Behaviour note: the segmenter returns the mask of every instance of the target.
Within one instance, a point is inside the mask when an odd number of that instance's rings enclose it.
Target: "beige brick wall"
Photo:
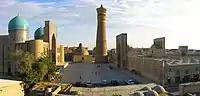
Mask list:
[[[179,94],[182,96],[186,93],[193,93],[200,92],[200,82],[193,82],[195,83],[190,83],[180,84],[179,87]]]
[[[143,76],[149,79],[161,84],[162,82],[163,77],[163,73],[162,62],[152,59],[148,58],[134,57],[128,57],[129,70],[134,70],[140,72],[142,76]]]

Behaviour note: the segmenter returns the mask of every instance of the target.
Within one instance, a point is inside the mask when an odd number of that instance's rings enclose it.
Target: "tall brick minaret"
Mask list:
[[[97,18],[98,21],[97,26],[97,30],[96,45],[96,51],[95,49],[96,53],[95,58],[95,63],[107,63],[108,61],[107,51],[107,47],[106,32],[106,13],[107,9],[102,7],[104,6],[102,4],[99,9],[98,7],[97,10],[97,15],[98,13]]]

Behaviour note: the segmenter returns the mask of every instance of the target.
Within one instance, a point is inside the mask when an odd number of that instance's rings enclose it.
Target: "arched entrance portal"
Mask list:
[[[51,48],[52,50],[52,55],[53,61],[57,62],[56,61],[56,39],[54,33],[51,40],[52,44]]]

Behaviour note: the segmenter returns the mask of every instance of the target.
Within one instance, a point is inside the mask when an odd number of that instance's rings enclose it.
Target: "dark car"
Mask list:
[[[113,67],[111,66],[109,66],[109,69],[113,69]]]
[[[110,84],[115,86],[119,85],[118,81],[116,79],[112,79],[114,80],[111,80]]]
[[[82,87],[83,85],[81,82],[77,82],[73,85],[77,87]]]

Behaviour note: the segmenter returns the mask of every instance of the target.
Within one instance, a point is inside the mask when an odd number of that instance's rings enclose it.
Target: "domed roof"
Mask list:
[[[16,16],[12,19],[10,21],[8,25],[8,29],[28,29],[29,25],[27,21],[25,21],[27,20],[22,17],[18,15],[19,16]]]
[[[152,90],[150,87],[146,86],[140,90],[147,91]]]
[[[141,92],[137,92],[139,91],[135,92],[132,94],[128,96],[143,96],[145,95]]]
[[[35,31],[34,36],[40,37],[43,36],[44,32],[43,28],[41,27],[39,28]]]
[[[159,96],[159,95],[156,91],[152,90],[147,91],[149,92],[145,92],[145,96]]]
[[[158,94],[165,93],[166,93],[166,91],[162,86],[158,85],[154,87],[153,86],[153,90],[155,90]]]

